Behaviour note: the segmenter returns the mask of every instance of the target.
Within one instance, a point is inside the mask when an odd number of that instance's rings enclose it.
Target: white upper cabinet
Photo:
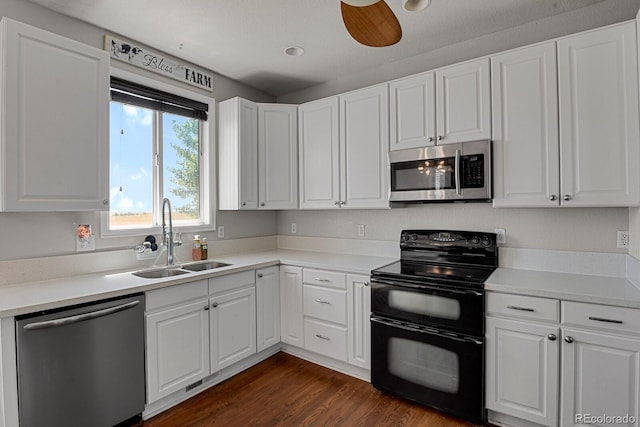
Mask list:
[[[299,142],[300,190],[300,208],[306,208],[311,209],[336,207],[335,202],[340,200],[339,126],[338,96],[304,104],[299,107]]]
[[[389,83],[390,93],[390,150],[425,147],[440,144],[456,143],[490,138],[490,86],[489,59],[484,58],[430,72],[424,73]]]
[[[435,145],[436,132],[435,125],[435,72],[428,72],[391,82],[389,86],[390,90],[390,151],[402,149],[416,148]]]
[[[436,112],[437,144],[445,144],[491,138],[490,105],[490,87],[489,58],[484,58],[437,70],[435,75],[436,93]]]
[[[634,21],[565,38],[558,40],[560,140],[560,156],[562,160],[560,197],[563,204],[569,206],[631,206],[640,204],[640,151],[638,109],[638,73],[636,27]]]
[[[218,104],[219,124],[218,130],[219,160],[219,209],[224,210],[255,209],[291,209],[297,207],[298,183],[297,168],[297,106],[280,104],[259,104],[237,97],[222,102]]]
[[[0,158],[2,162],[0,173],[0,211],[93,211],[107,209],[109,196],[108,170],[109,160],[109,57],[108,52],[3,17],[0,26],[0,96],[1,102]]]
[[[218,127],[219,181],[219,209],[224,210],[251,209],[258,209],[258,110],[256,103],[240,98],[233,98],[218,104],[219,123]]]
[[[494,180],[494,207],[536,207],[553,206],[558,204],[557,196],[560,184],[556,47],[554,41],[497,55],[491,58],[492,82],[492,117]]]
[[[388,164],[389,136],[388,86],[383,84],[348,93],[340,96],[304,104],[300,108],[300,208],[307,209],[338,208],[388,208],[389,177]]]
[[[296,209],[298,204],[298,179],[297,106],[281,104],[258,104],[258,182],[259,208],[270,209]]]
[[[340,131],[341,153],[340,160],[342,173],[340,206],[348,208],[388,208],[389,180],[388,152],[389,148],[389,136],[388,85],[384,84],[367,88],[340,96]]]

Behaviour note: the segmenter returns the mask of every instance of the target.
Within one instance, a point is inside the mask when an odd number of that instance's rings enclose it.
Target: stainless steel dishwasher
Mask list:
[[[144,294],[130,296],[17,317],[16,330],[20,427],[32,427],[111,426],[138,420],[145,404],[144,325]]]

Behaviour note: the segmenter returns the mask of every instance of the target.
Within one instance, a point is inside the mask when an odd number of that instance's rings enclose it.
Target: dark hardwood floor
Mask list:
[[[467,427],[473,425],[416,404],[378,392],[368,383],[314,364],[284,353],[279,353],[224,382],[209,389],[171,409],[139,424],[144,427],[257,426],[395,426]]]

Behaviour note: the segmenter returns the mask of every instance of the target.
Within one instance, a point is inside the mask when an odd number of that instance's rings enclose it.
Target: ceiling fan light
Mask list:
[[[381,0],[341,0],[345,3],[351,6],[358,7],[363,7],[372,5],[376,3]]]
[[[411,12],[418,11],[422,10],[429,6],[431,1],[429,0],[403,0],[403,6],[404,10]]]

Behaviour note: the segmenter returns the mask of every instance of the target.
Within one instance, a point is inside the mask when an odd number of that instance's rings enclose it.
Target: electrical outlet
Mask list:
[[[218,226],[218,238],[224,238],[225,234],[224,226]]]
[[[617,248],[629,248],[629,241],[630,237],[628,231],[617,231]]]
[[[493,230],[496,235],[496,243],[498,244],[502,244],[502,245],[506,244],[506,229],[497,228]]]
[[[365,225],[363,224],[358,224],[358,236],[361,237],[365,237]]]
[[[292,234],[296,234],[297,232],[297,225],[296,223],[292,223],[291,226],[291,232]]]

